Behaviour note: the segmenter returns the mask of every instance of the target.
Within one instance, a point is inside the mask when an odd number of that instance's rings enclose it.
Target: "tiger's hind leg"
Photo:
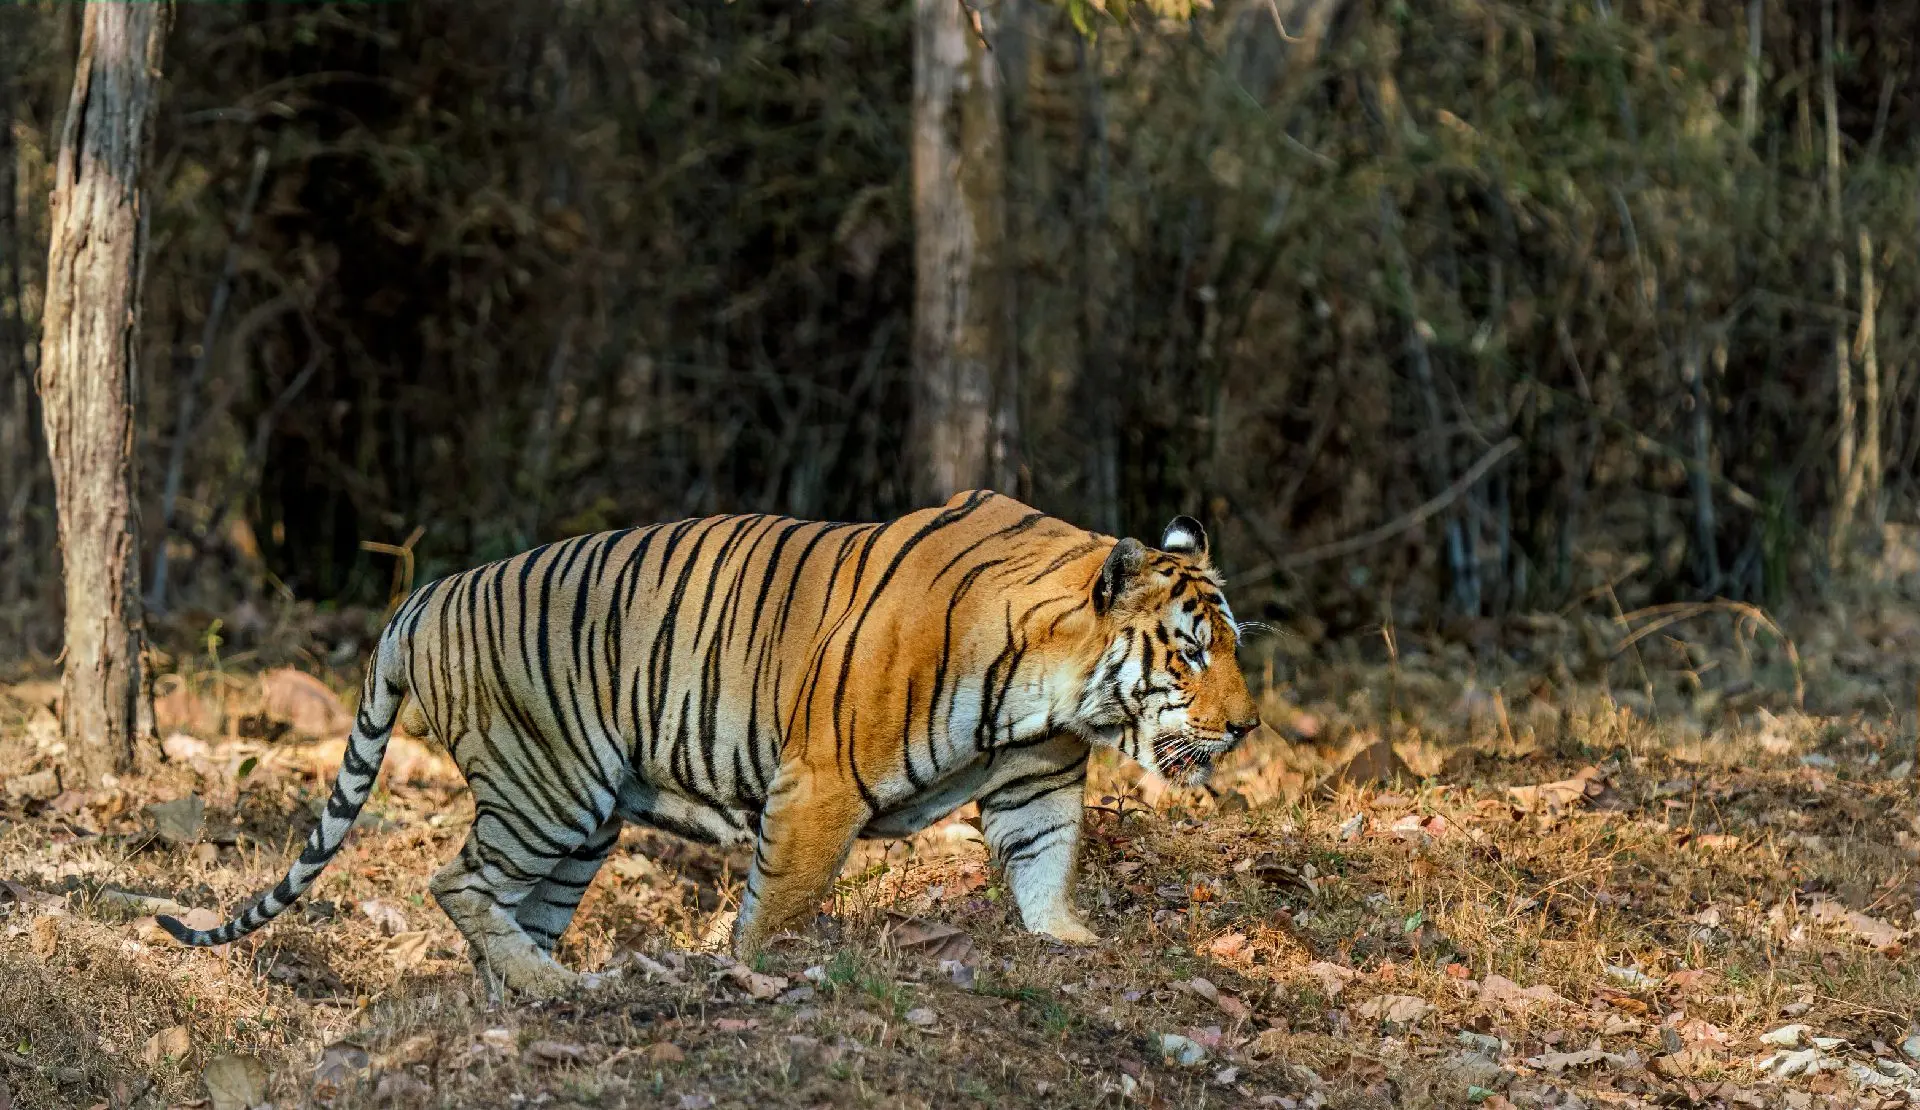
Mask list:
[[[587,889],[619,838],[623,821],[617,816],[609,819],[570,854],[560,859],[518,907],[514,917],[540,950],[551,953],[570,924]]]
[[[502,988],[544,999],[565,994],[579,984],[579,976],[558,963],[521,922],[523,912],[546,929],[554,912],[544,901],[535,909],[526,904],[557,870],[567,883],[578,881],[584,861],[574,860],[574,853],[608,833],[605,814],[591,817],[593,832],[587,834],[521,816],[476,792],[477,818],[457,857],[434,876],[429,886],[437,901],[468,942],[476,967],[487,980],[490,995],[498,996]],[[599,844],[599,860],[604,858],[611,839]]]

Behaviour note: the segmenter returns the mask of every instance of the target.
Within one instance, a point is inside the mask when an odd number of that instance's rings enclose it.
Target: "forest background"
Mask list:
[[[746,510],[853,519],[884,517],[982,481],[1096,529],[1150,535],[1176,511],[1206,518],[1242,609],[1317,637],[1389,623],[1476,629],[1517,612],[1566,607],[1611,583],[1625,607],[1715,596],[1779,605],[1810,599],[1912,520],[1920,442],[1914,247],[1920,188],[1913,12],[1895,4],[1252,0],[1175,11],[999,4],[949,52],[959,174],[911,173],[929,89],[916,89],[912,6],[875,3],[483,3],[457,11],[430,4],[182,4],[166,46],[151,165],[136,415],[141,578],[158,638],[258,634],[235,601],[383,606],[406,544],[415,581],[571,533],[686,514]],[[9,4],[0,21],[0,641],[14,659],[59,651],[57,528],[34,385],[52,168],[80,24],[78,4]],[[930,356],[932,313],[916,309],[916,219],[965,209],[979,229],[917,284],[967,291],[946,334],[963,367]],[[984,445],[956,477],[924,452],[955,437]]]

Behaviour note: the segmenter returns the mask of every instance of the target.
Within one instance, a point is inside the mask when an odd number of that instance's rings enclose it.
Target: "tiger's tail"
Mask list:
[[[248,935],[286,910],[307,890],[339,850],[373,788],[395,724],[409,688],[401,619],[394,619],[385,630],[367,669],[355,722],[323,817],[310,833],[302,851],[281,882],[223,926],[208,930],[194,930],[170,915],[157,917],[158,924],[182,944],[198,947],[222,945]]]

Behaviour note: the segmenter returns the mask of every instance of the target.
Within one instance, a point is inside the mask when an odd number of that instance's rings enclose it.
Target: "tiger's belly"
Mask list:
[[[615,813],[619,818],[665,831],[698,843],[725,848],[750,846],[758,835],[759,809],[695,797],[669,783],[655,783],[630,772],[624,778],[617,797]],[[911,789],[870,819],[859,834],[862,839],[902,839],[924,830],[976,797],[989,779],[989,761],[980,757],[915,790]]]

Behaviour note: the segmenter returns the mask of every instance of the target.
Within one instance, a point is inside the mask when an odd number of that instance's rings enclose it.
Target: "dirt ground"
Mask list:
[[[905,844],[864,846],[840,879],[831,916],[747,968],[702,943],[726,914],[745,861],[630,829],[561,946],[572,967],[621,970],[611,987],[564,1003],[489,1005],[425,883],[465,834],[469,802],[456,774],[430,745],[398,738],[360,828],[302,906],[227,950],[187,951],[156,930],[151,915],[194,908],[222,916],[279,877],[325,796],[342,746],[361,640],[378,619],[276,614],[259,650],[223,655],[212,631],[201,650],[159,660],[159,736],[138,774],[92,789],[62,782],[47,663],[17,669],[0,705],[0,1108],[100,1106],[791,1107],[1901,1106],[1920,1100],[1920,965],[1914,958],[1920,843],[1914,772],[1920,609],[1855,602],[1792,621],[1795,653],[1753,611],[1697,606],[1536,616],[1428,635],[1391,629],[1332,641],[1298,629],[1255,646],[1248,669],[1273,725],[1222,769],[1211,790],[1161,790],[1111,759],[1095,771],[1079,903],[1105,942],[1076,951],[1024,934],[965,812]]]

